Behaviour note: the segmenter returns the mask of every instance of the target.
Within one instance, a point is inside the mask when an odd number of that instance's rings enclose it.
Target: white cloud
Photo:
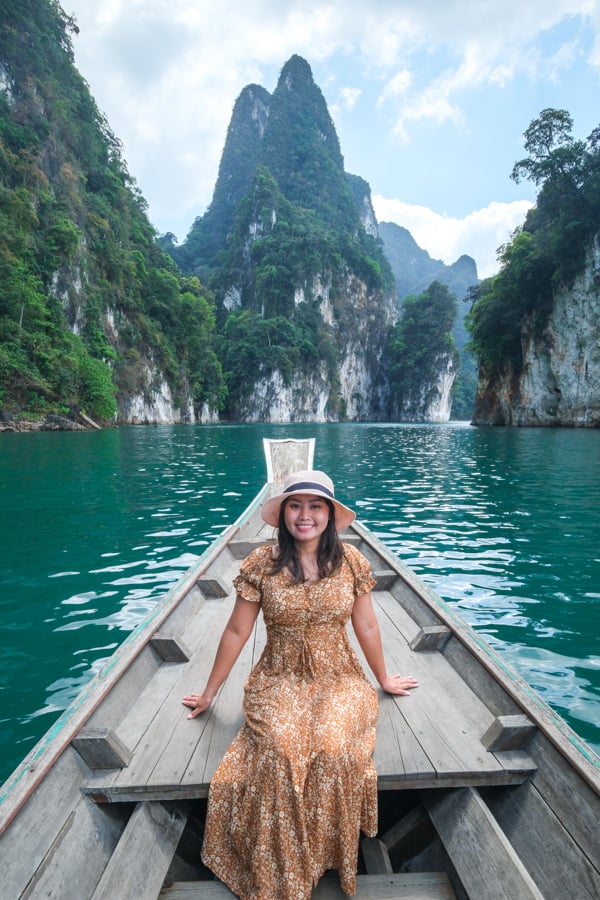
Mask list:
[[[391,98],[400,97],[404,96],[410,87],[412,80],[412,75],[408,69],[402,69],[391,78],[387,82],[378,100],[378,105],[381,106],[387,100]]]
[[[426,250],[433,258],[440,259],[447,264],[453,264],[463,253],[475,258],[479,278],[488,277],[498,272],[497,249],[509,240],[515,228],[523,223],[526,213],[532,204],[528,201],[515,201],[510,203],[492,202],[485,208],[473,211],[462,219],[441,214],[423,206],[408,204],[376,194],[372,199],[378,222],[393,222],[407,229],[421,248]]]
[[[346,109],[352,110],[356,104],[362,93],[361,89],[357,88],[346,87],[341,89],[340,93],[342,104]]]

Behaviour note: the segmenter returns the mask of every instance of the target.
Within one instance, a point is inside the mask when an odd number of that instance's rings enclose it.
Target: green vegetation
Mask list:
[[[224,412],[234,416],[237,402],[250,394],[255,381],[278,369],[287,382],[322,363],[330,383],[331,395],[337,397],[338,358],[366,315],[348,295],[348,282],[364,285],[374,308],[393,292],[393,276],[380,242],[366,233],[361,221],[360,202],[370,191],[365,181],[345,174],[338,139],[324,99],[305,60],[295,56],[286,63],[272,97],[253,84],[244,90],[235,105],[212,202],[205,215],[194,223],[184,244],[178,248],[167,234],[161,244],[186,272],[200,274],[216,297],[219,356],[223,363],[230,401]],[[333,326],[326,325],[319,308],[325,295],[331,307]],[[375,366],[376,352],[372,353],[367,363]]]
[[[8,87],[0,95],[0,402],[6,407],[36,415],[78,406],[100,421],[114,420],[118,400],[134,388],[148,390],[149,372],[162,371],[176,397],[190,392],[195,405],[207,401],[216,406],[224,403],[224,380],[212,345],[215,327],[214,303],[197,279],[183,278],[169,256],[160,249],[143,200],[122,159],[121,148],[73,64],[71,36],[77,33],[76,23],[55,0],[6,0],[0,25],[0,64]]]
[[[466,320],[472,337],[471,346],[488,373],[510,365],[515,372],[522,368],[521,333],[524,322],[528,320],[539,333],[543,330],[552,307],[554,290],[561,284],[569,284],[584,265],[586,247],[597,232],[600,219],[600,126],[584,142],[572,138],[573,120],[565,110],[545,109],[524,133],[527,157],[516,163],[511,176],[517,182],[523,178],[531,179],[540,189],[535,207],[528,213],[523,227],[517,230],[511,241],[500,250],[501,269],[497,275],[484,281],[470,293],[473,305]]]
[[[394,405],[405,415],[417,415],[431,400],[437,385],[442,362],[450,358],[457,362],[457,353],[452,330],[457,311],[457,300],[445,284],[435,281],[419,296],[410,295],[404,299],[400,319],[391,331],[389,340],[390,376]]]
[[[248,396],[255,381],[278,369],[285,382],[290,383],[293,375],[311,370],[322,364],[331,384],[335,381],[340,341],[351,338],[360,314],[344,295],[342,286],[349,270],[364,282],[375,298],[389,287],[389,273],[379,247],[362,229],[356,238],[326,224],[311,210],[291,204],[284,195],[267,167],[262,166],[257,169],[248,193],[239,206],[230,240],[230,249],[209,281],[216,296],[223,296],[229,285],[238,283],[240,307],[234,312],[222,311],[223,324],[220,330],[219,352],[224,368],[229,395],[236,402]],[[333,306],[335,328],[326,325],[320,311],[321,296],[314,288],[322,282],[326,283]],[[252,230],[255,238],[249,247],[245,237]]]

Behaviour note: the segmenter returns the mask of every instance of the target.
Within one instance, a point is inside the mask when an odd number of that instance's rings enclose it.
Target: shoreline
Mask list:
[[[15,418],[5,410],[0,410],[0,433],[23,433],[55,431],[80,431],[103,430],[103,426],[98,424],[82,413],[78,413],[78,417],[84,421],[79,422],[74,419],[56,414],[49,414],[43,419],[39,420]]]

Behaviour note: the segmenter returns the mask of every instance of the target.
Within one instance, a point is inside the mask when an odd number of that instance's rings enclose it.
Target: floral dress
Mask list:
[[[308,900],[317,881],[327,869],[338,870],[343,892],[355,894],[359,832],[374,836],[377,830],[377,783],[372,757],[378,712],[377,696],[350,644],[346,628],[356,597],[371,590],[374,583],[368,561],[352,546],[345,543],[343,564],[334,575],[309,584],[293,584],[286,570],[269,577],[272,560],[270,546],[257,548],[244,560],[234,584],[239,595],[250,602],[261,602],[268,638],[261,657],[246,681],[244,692],[245,722],[227,751],[211,782],[202,856],[204,862],[241,900]]]

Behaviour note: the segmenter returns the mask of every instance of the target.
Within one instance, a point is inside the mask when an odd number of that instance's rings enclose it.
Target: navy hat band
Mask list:
[[[321,493],[325,494],[333,499],[334,499],[334,494],[326,487],[321,484],[310,482],[299,482],[290,486],[283,491],[283,493],[296,493],[302,490],[317,490]]]

